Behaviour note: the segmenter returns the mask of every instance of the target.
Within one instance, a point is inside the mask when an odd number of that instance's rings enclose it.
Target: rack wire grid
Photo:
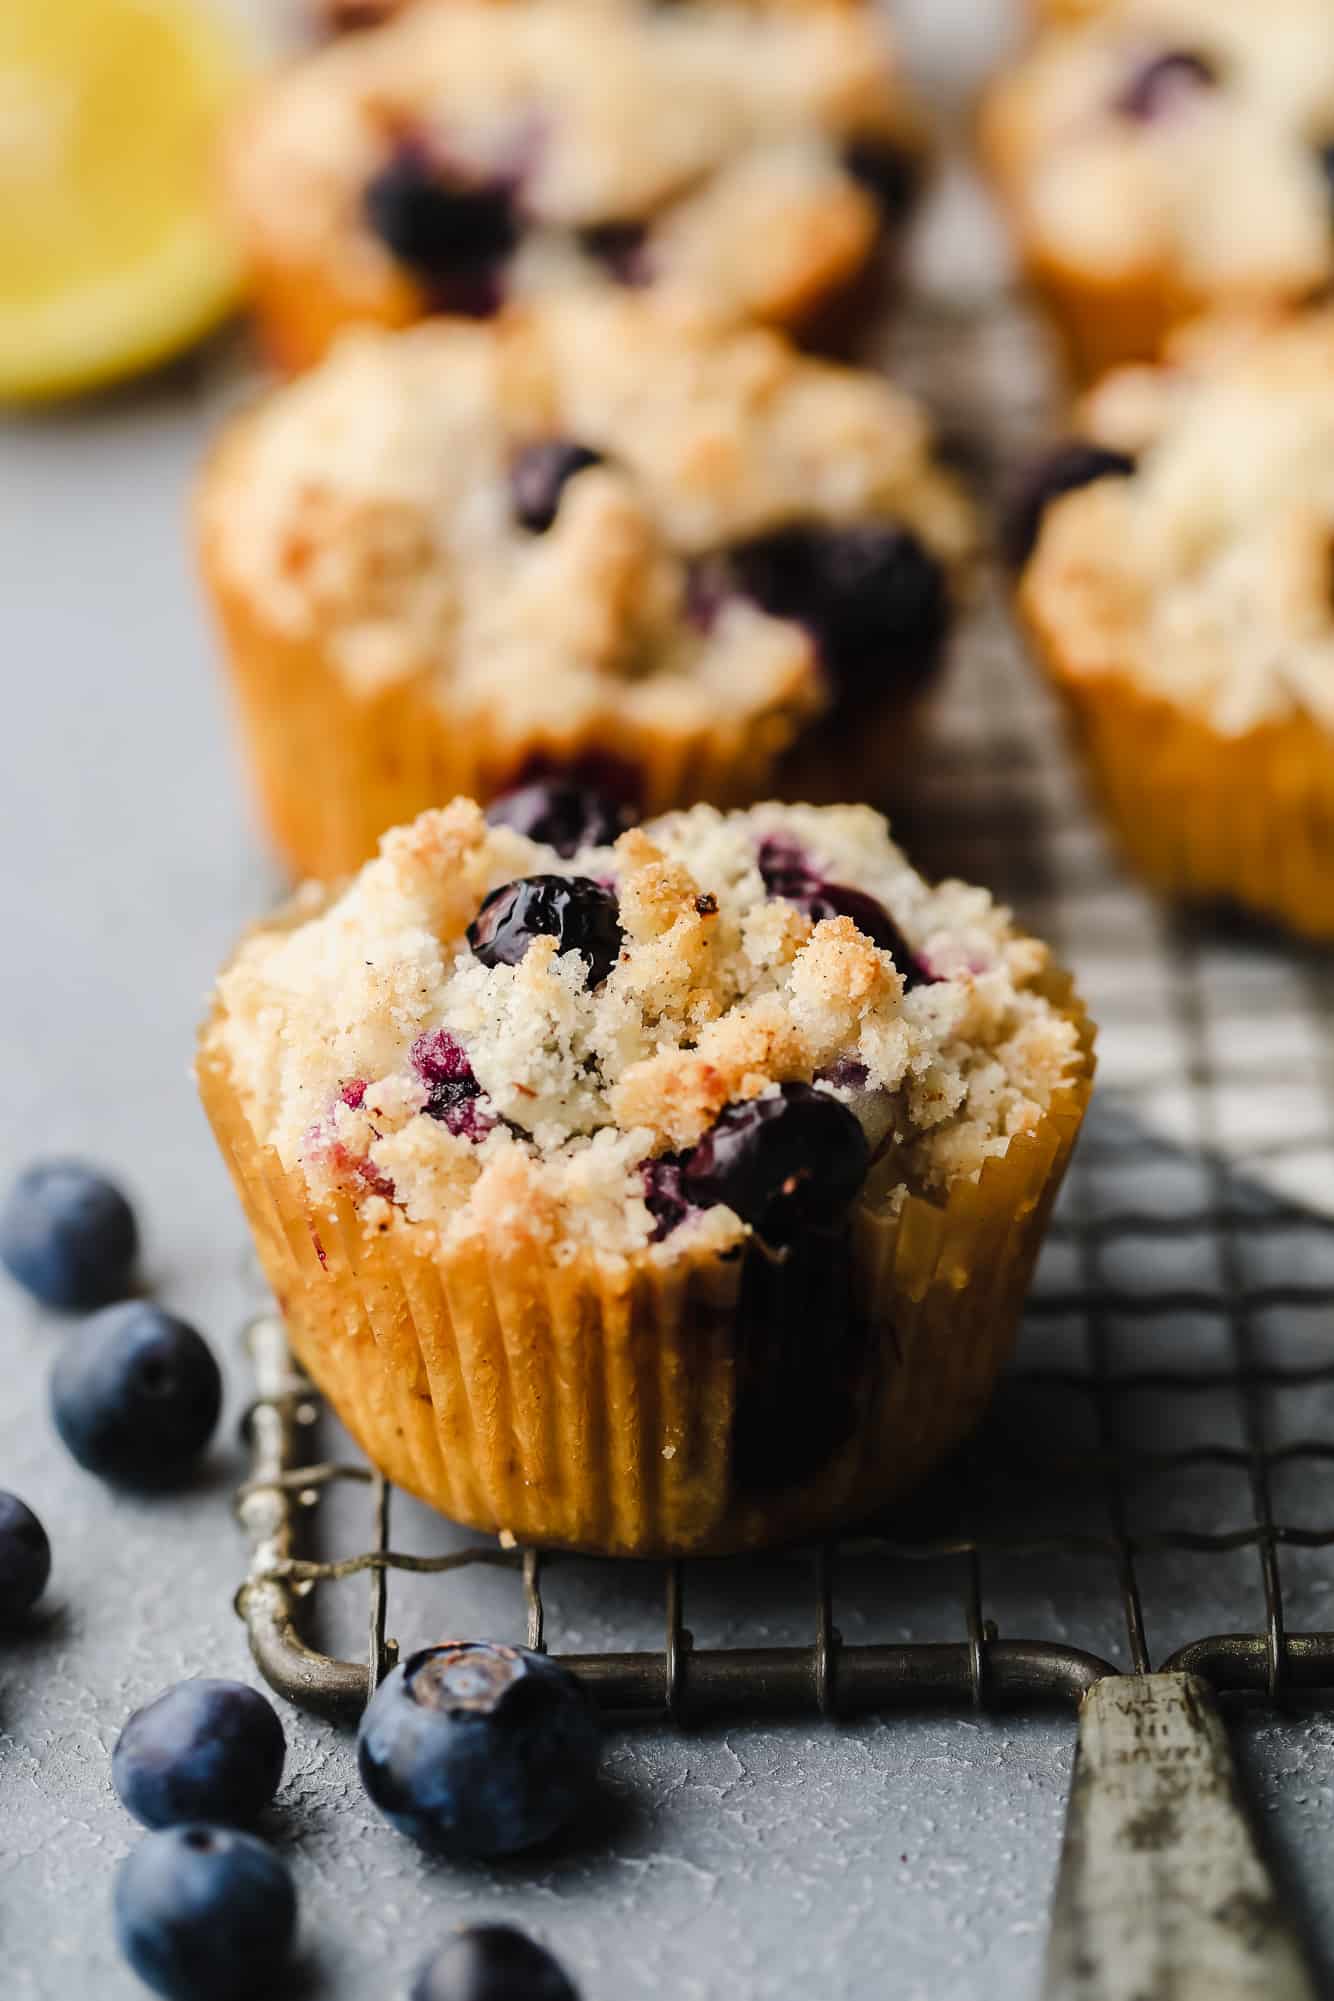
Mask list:
[[[695,1646],[688,1619],[699,1579],[716,1602],[718,1563],[666,1565],[660,1643],[571,1654],[560,1647],[556,1558],[490,1543],[422,1556],[392,1546],[388,1486],[356,1457],[320,1461],[312,1448],[319,1400],[293,1366],[276,1316],[261,1314],[250,1330],[259,1393],[250,1416],[253,1470],[237,1501],[254,1557],[238,1599],[259,1668],[282,1695],[325,1713],[353,1719],[398,1655],[387,1629],[390,1576],[497,1565],[516,1574],[529,1646],[554,1646],[608,1711],[688,1718],[812,1711],[835,1717],[915,1703],[983,1709],[1026,1700],[1074,1701],[1107,1673],[1188,1667],[1218,1688],[1268,1697],[1334,1686],[1334,1631],[1321,1630],[1334,1569],[1334,974],[1328,958],[1215,916],[1164,913],[1123,876],[1105,844],[1062,739],[1058,716],[1014,639],[1001,578],[991,576],[970,619],[912,799],[896,817],[897,831],[926,870],[986,880],[1074,965],[1100,1028],[1101,1083],[1042,1259],[1016,1361],[977,1440],[909,1509],[789,1561],[784,1586],[807,1564],[808,1631],[794,1644]],[[955,422],[980,481],[995,490],[1044,424],[1046,371],[1026,320],[1011,313],[917,315],[898,333],[895,366]],[[365,1658],[333,1658],[301,1632],[315,1588],[359,1574],[370,1579]],[[353,1482],[369,1491],[371,1529],[365,1550],[330,1560],[305,1552],[322,1497]],[[899,1633],[862,1642],[844,1636],[876,1602],[893,1606]],[[644,1565],[620,1569],[641,1611]]]

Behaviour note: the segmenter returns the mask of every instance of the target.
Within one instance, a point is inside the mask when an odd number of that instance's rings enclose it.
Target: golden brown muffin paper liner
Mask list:
[[[1056,639],[1028,607],[1029,625],[1063,701],[1114,835],[1134,868],[1159,892],[1184,901],[1229,901],[1314,939],[1334,939],[1334,740],[1313,717],[1298,714],[1233,736],[1217,731],[1206,714],[1144,688],[1128,673],[1081,673],[1066,665]]]
[[[842,1359],[826,1328],[808,1318],[798,1326],[800,1351],[766,1348],[767,1333],[739,1311],[750,1256],[654,1249],[612,1260],[577,1249],[564,1260],[518,1231],[447,1241],[397,1215],[382,1231],[367,1225],[346,1198],[314,1199],[300,1170],[288,1170],[250,1128],[213,1020],[201,1036],[198,1086],[299,1359],[370,1458],[392,1480],[459,1521],[535,1544],[633,1556],[722,1553],[803,1537],[861,1517],[910,1487],[975,1425],[1011,1348],[1041,1241],[1092,1088],[1093,1029],[1067,975],[1052,971],[1048,993],[1078,1029],[1078,1053],[1040,1123],[939,1200],[910,1195],[895,1212],[874,1170],[844,1238],[855,1343]],[[839,1423],[826,1441],[808,1417],[837,1388]],[[773,1296],[789,1282],[779,1266]]]

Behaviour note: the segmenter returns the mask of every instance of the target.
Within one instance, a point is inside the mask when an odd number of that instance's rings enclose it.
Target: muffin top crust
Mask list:
[[[872,809],[763,806],[727,815],[704,805],[624,831],[612,844],[573,846],[584,830],[603,839],[595,807],[581,825],[528,798],[482,811],[461,799],[383,837],[379,856],[333,898],[309,889],[282,924],[252,933],[222,976],[202,1054],[223,1061],[254,1133],[321,1198],[347,1195],[368,1227],[430,1229],[447,1238],[512,1229],[545,1241],[555,1255],[676,1257],[730,1249],[753,1232],[775,1238],[872,1186],[878,1203],[950,1187],[1039,1123],[1056,1090],[1085,1064],[1074,1023],[1043,992],[1047,953],[981,890],[951,881],[932,888],[911,868]],[[554,834],[558,847],[531,838],[522,825]]]
[[[1303,713],[1334,729],[1334,593],[1331,589],[1331,550],[1334,546],[1334,308],[1323,307],[1287,321],[1207,323],[1182,333],[1164,366],[1115,370],[1081,405],[1081,436],[1120,458],[1122,465],[1050,504],[1021,588],[1024,606],[1064,672],[1128,674],[1144,686],[1206,711],[1214,727],[1228,735]]]
[[[620,715],[662,728],[701,718],[748,720],[771,709],[814,714],[833,693],[871,692],[929,667],[943,637],[949,570],[970,544],[971,512],[952,479],[933,464],[928,426],[917,404],[876,375],[814,361],[769,331],[671,325],[642,302],[612,296],[559,299],[479,327],[451,320],[391,334],[350,334],[326,363],[242,416],[220,448],[201,492],[201,534],[210,570],[273,630],[317,646],[336,671],[366,692],[418,675],[434,679],[456,715],[480,714],[517,737]]]
[[[833,5],[631,7],[618,0],[421,0],[392,21],[329,45],[294,65],[261,94],[234,134],[225,177],[243,240],[264,264],[333,272],[353,318],[359,297],[376,319],[398,287],[396,317],[435,310],[483,316],[503,301],[594,279],[647,288],[664,300],[693,299],[734,317],[789,320],[861,269],[908,199],[923,138],[875,10]]]
[[[1141,281],[1202,303],[1298,297],[1334,276],[1331,173],[1334,156],[1334,9],[1321,0],[1119,0],[1079,22],[1054,22],[992,92],[984,119],[989,151],[1033,252],[1096,285]]]

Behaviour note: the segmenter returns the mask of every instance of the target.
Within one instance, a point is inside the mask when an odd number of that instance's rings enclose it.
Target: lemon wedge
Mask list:
[[[188,0],[0,0],[0,400],[34,400],[93,388],[167,359],[209,331],[227,312],[237,297],[237,269],[212,213],[213,159],[218,121],[249,67],[244,41],[223,19]]]

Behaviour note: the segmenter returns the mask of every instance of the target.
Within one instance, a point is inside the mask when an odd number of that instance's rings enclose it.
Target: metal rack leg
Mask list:
[[[1221,1718],[1208,1683],[1186,1673],[1106,1677],[1084,1699],[1042,2001],[1317,2001],[1315,1988],[1246,1819]]]

